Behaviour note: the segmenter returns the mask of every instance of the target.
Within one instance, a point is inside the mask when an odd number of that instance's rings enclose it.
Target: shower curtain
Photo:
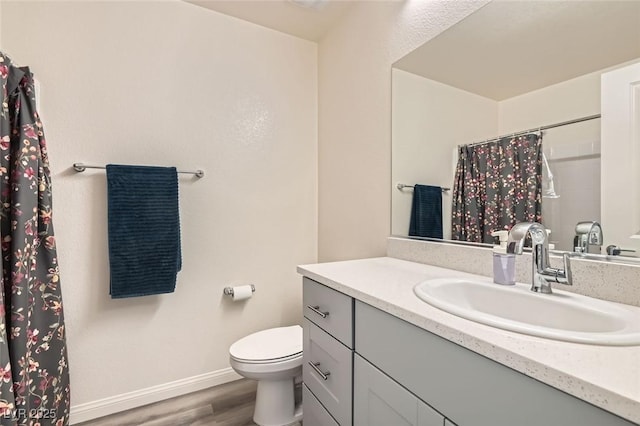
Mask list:
[[[523,136],[502,139],[483,144],[460,146],[454,185],[452,224],[452,239],[472,242],[493,243],[492,231],[510,229],[516,222],[531,221],[541,222],[542,160],[542,151],[541,136],[537,134],[528,134]]]
[[[0,425],[68,425],[70,394],[66,343],[56,246],[52,222],[50,173],[43,127],[36,109],[33,77],[28,68],[17,68],[7,56],[0,52],[0,77],[2,81],[2,109],[0,113],[0,231],[2,278],[0,289],[0,395]]]

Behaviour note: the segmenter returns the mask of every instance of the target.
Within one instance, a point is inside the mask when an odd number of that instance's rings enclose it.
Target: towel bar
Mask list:
[[[87,168],[96,169],[106,169],[106,167],[104,166],[89,165],[82,163],[73,163],[73,169],[77,172],[84,172]],[[193,171],[182,171],[178,170],[177,173],[184,174],[192,174],[199,178],[204,177],[204,171],[200,169]]]
[[[410,188],[412,189],[415,187],[412,185],[411,185],[399,183],[395,186],[398,190],[402,190],[406,188]],[[445,192],[450,190],[450,188],[442,187],[442,192]]]

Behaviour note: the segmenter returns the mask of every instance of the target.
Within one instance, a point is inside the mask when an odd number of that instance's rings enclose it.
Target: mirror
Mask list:
[[[601,74],[640,62],[640,1],[593,1],[519,2],[495,0],[393,64],[392,73],[392,236],[408,236],[414,184],[423,184],[451,188],[442,192],[443,239],[448,240],[452,237],[451,221],[454,179],[459,146],[542,128],[542,148],[548,163],[553,185],[557,198],[542,197],[542,222],[550,231],[549,240],[557,250],[575,250],[577,222],[596,221],[601,223],[604,237],[595,251],[604,254],[607,245],[614,244],[622,248],[637,248],[635,255],[640,255],[640,246],[628,247],[634,240],[606,235],[615,225],[615,216],[607,212],[607,197],[614,196],[615,186],[605,184],[607,174],[618,165],[603,160],[601,153],[606,150],[601,139]],[[554,126],[578,119],[577,123]]]

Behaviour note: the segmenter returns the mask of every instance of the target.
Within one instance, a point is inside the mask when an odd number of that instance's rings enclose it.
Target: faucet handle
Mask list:
[[[577,253],[564,252],[562,258],[563,256],[563,270],[558,270],[558,275],[556,281],[559,283],[572,286],[573,284],[572,271],[571,267],[570,258],[579,256],[580,255]]]
[[[635,253],[637,251],[633,249],[622,249],[619,247],[615,245],[608,245],[606,249],[606,253],[609,255],[620,255],[622,251],[623,252],[631,252]]]
[[[571,286],[573,285],[573,279],[570,258],[575,257],[581,257],[581,253],[570,252],[566,252],[562,254],[563,264],[563,269],[557,268],[549,267],[539,274],[544,279],[549,282],[553,282]],[[543,293],[551,293],[551,291],[542,290]]]

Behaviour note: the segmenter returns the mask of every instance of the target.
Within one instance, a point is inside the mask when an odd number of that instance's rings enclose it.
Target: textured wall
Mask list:
[[[3,2],[2,31],[3,48],[22,64],[29,64],[42,85],[41,109],[50,150],[54,188],[54,222],[59,249],[68,336],[74,405],[227,368],[229,345],[238,338],[260,329],[301,321],[301,288],[295,265],[316,261],[317,62],[317,45],[182,2],[57,2]],[[118,300],[109,299],[106,227],[106,187],[104,171],[72,172],[69,166],[78,160],[96,164],[119,163],[174,165],[184,169],[204,168],[206,175],[202,180],[180,177],[183,266],[175,294]],[[256,295],[244,305],[227,303],[221,294],[225,285],[255,283]]]
[[[391,67],[392,63],[482,6],[487,1],[439,1],[412,0],[401,2],[358,2],[349,13],[319,44],[319,260],[324,261],[385,255],[385,237],[390,234],[391,154]]]

